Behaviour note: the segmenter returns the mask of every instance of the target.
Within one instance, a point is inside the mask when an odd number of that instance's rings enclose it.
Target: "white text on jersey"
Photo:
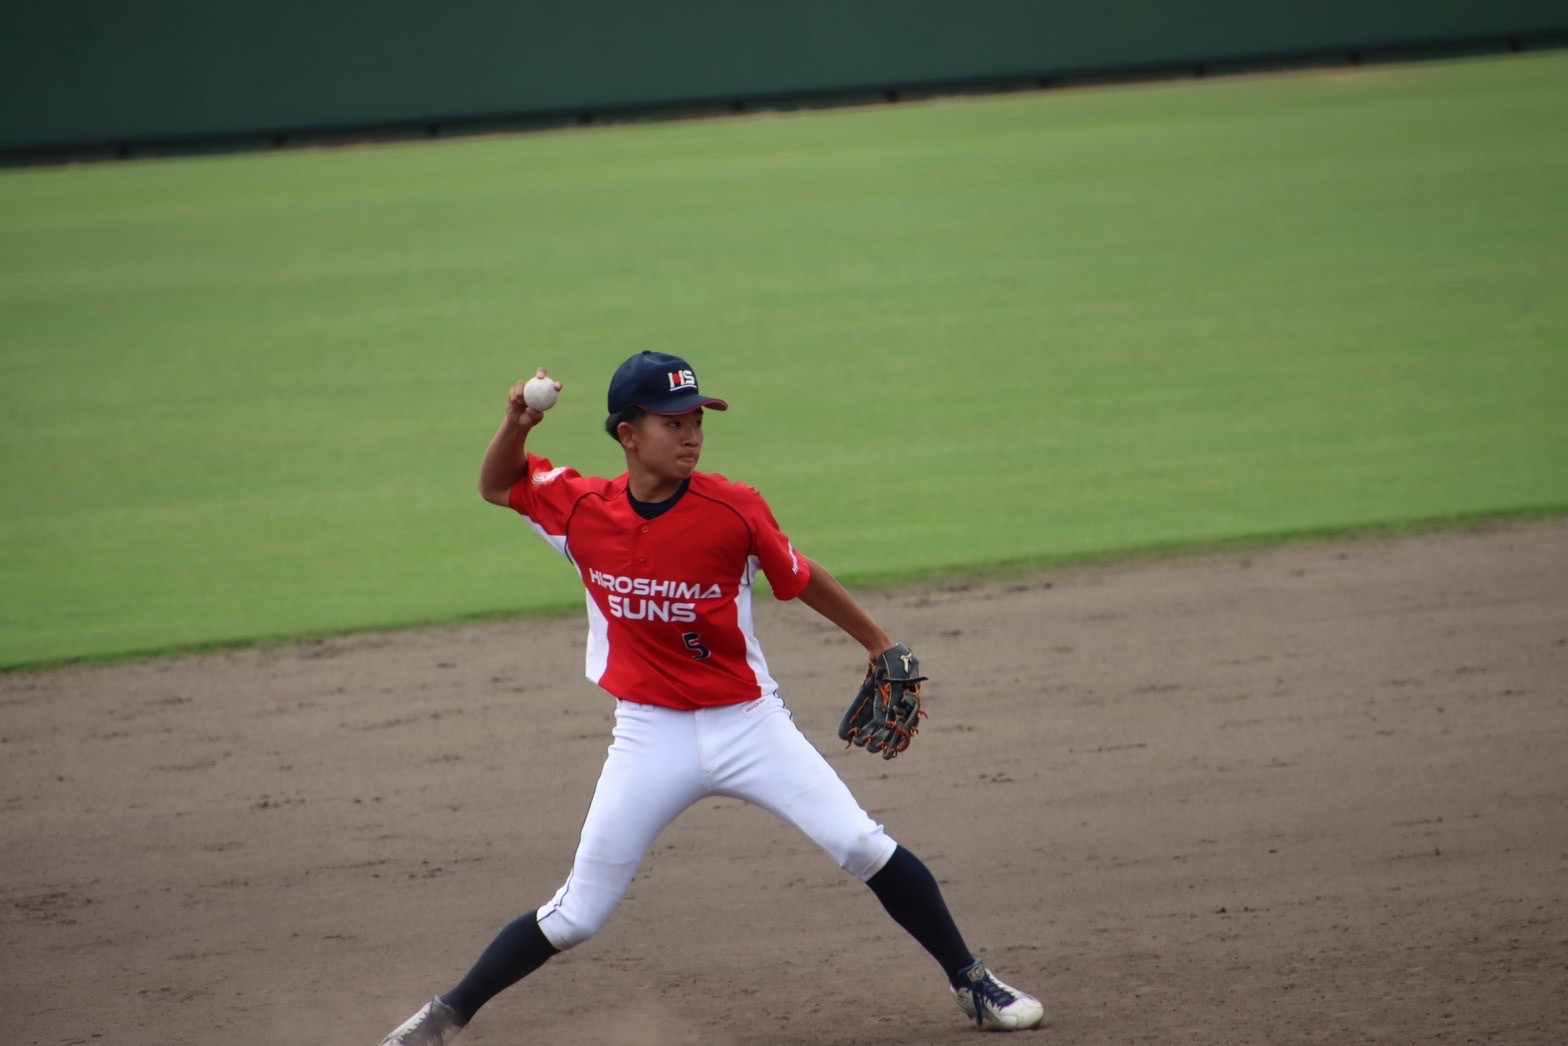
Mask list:
[[[611,616],[627,620],[653,620],[684,623],[697,621],[695,600],[722,598],[723,592],[719,585],[661,579],[633,578],[609,574],[590,568],[588,578],[590,583],[611,593],[607,601]],[[630,595],[644,598],[626,599]]]
[[[721,587],[715,583],[704,586],[699,582],[690,582],[644,578],[634,578],[607,574],[599,570],[589,568],[589,581],[596,586],[617,594],[648,596],[681,599],[702,599],[721,598],[723,594]]]

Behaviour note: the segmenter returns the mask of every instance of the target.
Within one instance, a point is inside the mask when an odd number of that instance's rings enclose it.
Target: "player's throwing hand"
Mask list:
[[[532,378],[517,382],[510,391],[508,398],[508,420],[516,424],[530,428],[542,421],[543,413],[555,404],[558,394],[563,388],[562,383],[549,378],[546,368],[540,367]]]

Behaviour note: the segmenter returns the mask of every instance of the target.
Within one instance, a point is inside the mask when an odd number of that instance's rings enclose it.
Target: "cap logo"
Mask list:
[[[682,369],[668,372],[669,391],[674,392],[685,389],[697,390],[697,384],[693,369]]]

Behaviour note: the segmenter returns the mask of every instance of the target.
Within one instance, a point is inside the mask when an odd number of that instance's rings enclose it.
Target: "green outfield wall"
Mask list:
[[[1558,46],[1568,30],[1568,4],[1561,0],[1281,0],[964,0],[578,0],[572,3],[468,0],[18,0],[0,7],[0,154],[242,138],[276,139],[376,128],[429,134],[540,122],[579,121],[668,107],[744,108],[797,99],[895,95],[954,86],[1032,86],[1062,78],[1196,68],[1218,71],[1236,63],[1369,55],[1381,49]]]

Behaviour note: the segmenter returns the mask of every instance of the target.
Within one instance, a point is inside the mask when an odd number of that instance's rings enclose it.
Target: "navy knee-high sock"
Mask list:
[[[932,872],[914,855],[900,845],[886,865],[866,882],[895,921],[934,957],[951,980],[974,960],[953,920]]]
[[[515,920],[499,933],[467,974],[455,988],[441,996],[442,1001],[454,1011],[462,1024],[467,1024],[485,1003],[541,966],[558,952],[538,926],[537,912],[530,912]]]

